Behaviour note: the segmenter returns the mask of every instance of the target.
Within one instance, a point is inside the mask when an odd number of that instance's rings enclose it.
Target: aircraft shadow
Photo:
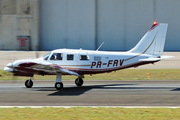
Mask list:
[[[36,87],[30,88],[37,91],[55,91],[55,92],[48,95],[49,96],[78,96],[90,90],[95,89],[116,89],[123,90],[121,89],[134,90],[132,89],[137,90],[149,90],[158,89],[156,90],[161,89],[172,89],[169,91],[180,91],[180,88],[175,88],[177,89],[166,87],[132,87],[134,86],[130,87],[125,87],[123,86],[130,85],[138,85],[136,84],[110,84],[106,85],[97,85],[83,86],[79,87],[75,86],[71,87],[64,87],[63,90],[59,91],[58,91],[53,87]]]
[[[71,87],[65,87],[62,89],[64,90],[58,91],[53,87],[35,87],[31,88],[31,89],[39,91],[55,91],[54,93],[47,95],[50,96],[78,96],[92,89],[120,89],[122,88],[118,86],[131,85],[137,85],[135,84],[110,84],[108,85],[97,85],[83,86],[79,87],[75,86]],[[113,87],[113,86],[117,86],[118,87]]]
[[[77,96],[82,94],[92,89],[118,89],[121,87],[111,87],[113,86],[117,86],[132,85],[136,85],[134,84],[111,84],[109,85],[95,85],[89,86],[75,87],[77,86],[73,87],[69,87],[65,88],[61,91],[58,91],[54,93],[48,95],[51,96]]]
[[[175,88],[177,89],[170,90],[173,91],[180,91],[180,88]]]

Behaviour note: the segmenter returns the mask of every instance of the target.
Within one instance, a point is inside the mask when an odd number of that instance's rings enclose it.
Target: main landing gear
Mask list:
[[[61,78],[62,74],[60,73],[58,73],[56,77],[55,89],[56,88],[58,90],[62,90],[63,88],[63,84]]]
[[[62,90],[63,88],[63,84],[61,78],[62,74],[60,73],[58,73],[56,77],[55,89],[56,88],[58,90]],[[82,78],[80,77],[79,77],[75,80],[75,84],[79,87],[83,85],[83,83],[84,83]],[[27,88],[31,88],[33,85],[33,81],[31,80],[31,76],[30,79],[29,79],[25,81],[25,85]]]
[[[58,73],[56,79],[55,88],[58,90],[62,90],[63,88],[63,84],[61,78],[62,74],[60,73]],[[78,77],[75,81],[75,83],[78,87],[83,85],[83,83],[84,83],[82,78],[80,77]]]
[[[80,77],[78,77],[75,81],[75,83],[78,87],[83,85],[83,83],[84,83],[82,78]]]
[[[63,83],[61,82],[56,82],[55,84],[55,88],[58,90],[62,90],[63,88]]]

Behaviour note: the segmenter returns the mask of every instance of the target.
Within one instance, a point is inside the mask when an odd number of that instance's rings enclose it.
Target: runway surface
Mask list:
[[[73,81],[63,81],[64,85],[64,89],[61,91],[57,91],[54,87],[54,81],[34,81],[34,85],[33,88],[24,88],[24,81],[0,81],[0,106],[172,106],[176,106],[174,107],[180,106],[180,81],[122,81],[92,81],[85,81],[83,87],[76,87]]]

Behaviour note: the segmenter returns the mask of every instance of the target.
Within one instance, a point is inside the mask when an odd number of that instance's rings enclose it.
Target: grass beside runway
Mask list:
[[[88,75],[85,75],[85,79],[83,80],[180,80],[180,69],[126,69],[124,70],[120,70],[115,72],[99,74],[94,75],[94,73],[92,76]],[[27,77],[13,77],[13,74],[11,73],[5,72],[7,71],[0,70],[0,80],[26,80],[29,78]],[[35,75],[33,80],[55,80],[56,78],[56,76],[54,75],[49,75],[45,76]],[[63,78],[61,79],[66,80],[74,80],[78,77],[75,76],[65,75],[61,77]]]
[[[51,119],[56,120],[102,120],[179,120],[180,116],[180,108],[101,108],[81,107],[74,107],[72,108],[0,108],[0,119],[3,120],[12,120],[10,119],[17,120],[37,120],[35,119],[42,120],[47,120]]]

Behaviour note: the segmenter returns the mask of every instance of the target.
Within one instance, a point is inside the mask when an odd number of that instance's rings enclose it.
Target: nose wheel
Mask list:
[[[83,85],[84,82],[82,78],[78,77],[75,81],[75,83],[78,87]]]
[[[25,85],[27,88],[31,88],[33,85],[33,81],[30,79],[25,81]]]

